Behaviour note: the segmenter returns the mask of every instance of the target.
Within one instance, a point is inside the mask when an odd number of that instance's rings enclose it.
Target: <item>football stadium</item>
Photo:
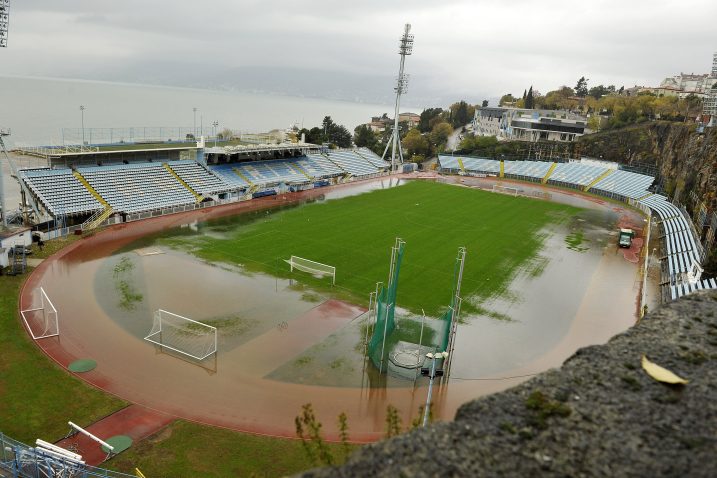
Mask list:
[[[200,141],[195,148],[157,150],[130,159],[111,150],[47,154],[48,167],[17,170],[22,190],[43,227],[35,228],[42,240],[76,234],[84,236],[37,266],[21,290],[20,309],[27,332],[47,356],[86,382],[146,410],[211,425],[270,436],[295,437],[294,418],[304,404],[311,402],[319,420],[331,424],[342,411],[348,416],[353,442],[375,441],[384,435],[386,406],[395,406],[406,424],[421,415],[433,375],[430,409],[434,420],[451,420],[460,404],[477,396],[505,389],[561,363],[580,347],[605,341],[636,323],[645,308],[715,284],[699,280],[700,251],[681,211],[664,197],[649,191],[654,178],[594,161],[506,161],[440,155],[436,171],[399,173],[367,149],[331,150],[303,143],[205,148]],[[619,230],[633,230],[630,247],[618,247]],[[648,263],[662,259],[652,275]],[[329,427],[327,439],[340,439]],[[662,250],[650,260],[650,249]]]

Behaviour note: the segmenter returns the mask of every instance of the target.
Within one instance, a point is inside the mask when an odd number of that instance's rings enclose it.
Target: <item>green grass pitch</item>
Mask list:
[[[461,296],[472,299],[463,305],[465,311],[477,310],[481,300],[503,292],[517,271],[528,266],[540,250],[544,237],[540,232],[548,223],[562,221],[579,210],[569,206],[475,190],[457,186],[423,181],[414,181],[402,186],[280,211],[230,231],[227,239],[205,236],[192,243],[192,252],[202,258],[212,261],[240,264],[249,269],[289,278],[289,265],[282,260],[295,255],[336,267],[336,287],[331,288],[329,279],[320,280],[296,270],[292,276],[315,287],[364,304],[377,281],[387,280],[391,248],[397,236],[406,241],[406,250],[401,270],[398,291],[398,305],[415,312],[436,315],[449,303],[455,260],[459,246],[468,248]]]

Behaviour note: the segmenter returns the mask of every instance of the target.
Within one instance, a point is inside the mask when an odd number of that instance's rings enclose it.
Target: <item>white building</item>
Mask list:
[[[486,136],[495,136],[500,139],[509,140],[532,141],[547,141],[570,142],[583,135],[585,131],[587,122],[585,117],[562,111],[509,108],[493,108],[477,108],[474,119],[474,128],[475,134]]]

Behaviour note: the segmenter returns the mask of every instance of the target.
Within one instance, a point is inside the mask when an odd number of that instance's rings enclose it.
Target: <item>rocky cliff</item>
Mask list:
[[[695,125],[665,122],[651,122],[582,137],[578,144],[580,154],[633,166],[645,167],[647,172],[654,172],[667,195],[685,205],[693,218],[697,218],[699,209],[703,203],[709,218],[717,209],[717,128],[708,128],[704,134],[698,133]],[[717,248],[712,247],[707,263],[706,271],[708,275],[717,276]],[[703,239],[708,232],[705,226],[698,232]]]
[[[453,422],[437,424],[361,448],[342,467],[318,469],[305,473],[303,477],[376,477],[593,476],[657,477],[668,476],[713,477],[717,467],[717,291],[696,294],[668,304],[645,317],[639,324],[604,345],[583,348],[566,361],[560,369],[550,371],[512,389],[467,403],[460,408]],[[686,385],[668,385],[655,381],[641,367],[642,355],[689,380]]]

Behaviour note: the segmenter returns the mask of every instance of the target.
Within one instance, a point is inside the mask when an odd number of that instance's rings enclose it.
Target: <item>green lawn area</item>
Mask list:
[[[67,421],[71,420],[81,425],[87,425],[124,406],[125,402],[91,387],[61,370],[34,345],[17,318],[17,308],[19,289],[26,276],[1,276],[0,281],[0,431],[18,440],[31,443],[40,438],[52,442],[62,438],[68,431]]]
[[[239,433],[227,430],[208,427],[180,420],[156,435],[136,444],[128,450],[104,465],[109,468],[131,474],[137,466],[148,478],[171,477],[175,478],[266,477],[286,476],[318,466],[310,462],[305,453],[299,440],[278,439]],[[332,455],[342,462],[345,457],[340,444],[329,444]],[[334,424],[323,424],[328,427]]]
[[[279,211],[243,226],[230,229],[226,238],[206,235],[196,238],[176,237],[164,240],[176,244],[184,244],[194,254],[209,261],[241,264],[250,269],[288,277],[289,267],[283,260],[295,255],[337,267],[336,287],[332,289],[328,279],[315,279],[308,274],[295,272],[295,277],[346,298],[366,303],[377,281],[386,281],[394,237],[400,237],[407,242],[398,288],[398,304],[415,312],[425,309],[427,314],[436,315],[450,300],[455,259],[459,245],[468,248],[463,284],[463,297],[473,297],[473,305],[464,303],[464,310],[470,311],[483,299],[502,293],[518,270],[529,265],[540,249],[544,238],[539,232],[549,223],[563,221],[579,210],[570,206],[485,192],[451,185],[414,180],[403,186]]]

